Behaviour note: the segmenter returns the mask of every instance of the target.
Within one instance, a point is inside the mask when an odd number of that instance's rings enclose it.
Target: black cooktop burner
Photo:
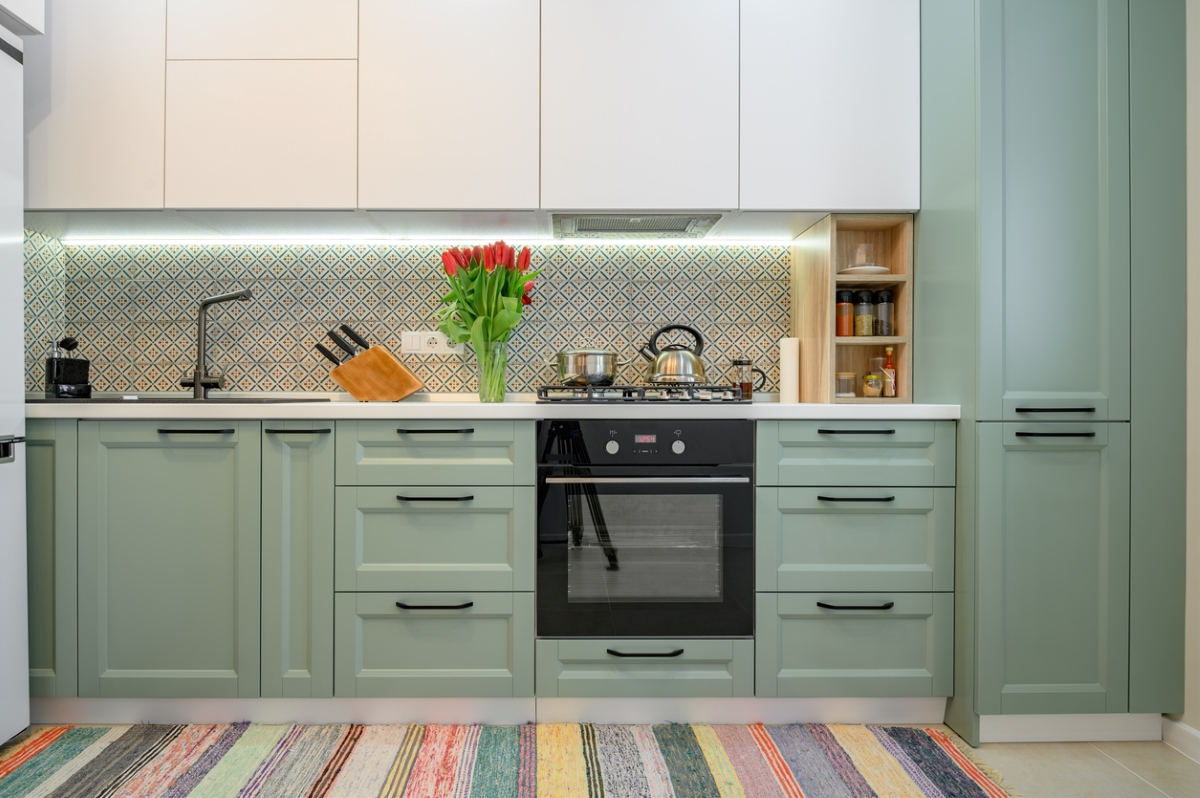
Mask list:
[[[702,402],[725,403],[749,403],[753,399],[743,396],[740,387],[728,385],[681,384],[671,384],[632,386],[542,386],[537,389],[538,402],[613,403],[644,402]]]

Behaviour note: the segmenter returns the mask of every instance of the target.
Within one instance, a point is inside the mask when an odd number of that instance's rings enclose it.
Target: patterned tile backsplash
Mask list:
[[[440,262],[441,246],[404,244],[66,244],[27,230],[25,244],[27,389],[42,389],[43,363],[53,339],[70,332],[80,340],[80,354],[92,360],[92,380],[97,390],[178,391],[178,380],[194,363],[196,305],[201,297],[245,287],[253,290],[254,300],[210,309],[210,364],[230,377],[233,390],[313,391],[340,390],[329,376],[330,364],[312,348],[328,329],[345,322],[398,355],[434,392],[471,392],[478,388],[473,355],[401,355],[401,330],[436,329],[436,310],[445,291]],[[547,244],[533,248],[533,267],[545,269],[510,346],[509,392],[529,392],[553,379],[546,364],[556,350],[567,346],[612,347],[630,359],[656,328],[667,323],[686,323],[702,331],[710,379],[726,379],[729,357],[744,353],[769,373],[771,391],[777,382],[777,341],[789,331],[789,249],[786,245],[734,246],[587,244]],[[646,363],[639,357],[619,374],[622,381],[643,382]]]

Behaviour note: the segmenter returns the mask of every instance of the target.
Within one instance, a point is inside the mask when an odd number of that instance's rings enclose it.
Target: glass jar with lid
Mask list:
[[[871,336],[875,334],[875,296],[873,291],[864,289],[856,292],[855,296],[854,319],[854,336]]]
[[[854,398],[856,395],[856,385],[858,376],[856,372],[837,372],[835,382],[835,398]]]

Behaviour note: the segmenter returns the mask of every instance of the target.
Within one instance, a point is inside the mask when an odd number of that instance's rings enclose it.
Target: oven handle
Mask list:
[[[688,483],[750,483],[750,477],[545,477],[544,481],[548,484],[665,484]]]

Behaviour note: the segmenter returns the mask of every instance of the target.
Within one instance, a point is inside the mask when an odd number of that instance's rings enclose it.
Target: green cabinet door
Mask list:
[[[983,0],[979,9],[981,99],[979,109],[981,298],[978,323],[980,334],[980,418],[991,420],[1129,420],[1130,407],[1130,283],[1129,0]]]
[[[756,484],[762,486],[906,486],[953,487],[955,483],[956,421],[822,421],[796,420],[792,421],[761,421],[757,422]]]
[[[1129,425],[1124,423],[1074,424],[980,423],[979,429],[977,713],[1002,714],[1127,712],[1129,594]]]
[[[754,641],[749,639],[646,639],[602,640],[586,639],[564,640],[538,639],[536,648],[537,696],[542,697],[656,698],[661,697],[751,697],[754,690]]]
[[[339,697],[523,697],[534,695],[534,593],[338,593],[336,597],[335,694]]]
[[[530,591],[534,590],[535,540],[535,487],[468,487],[338,487],[336,534],[337,590],[342,591]]]
[[[93,697],[257,697],[259,693],[260,521],[260,422],[218,421],[101,422],[85,421],[79,423],[79,695]]]
[[[77,695],[76,561],[77,423],[74,419],[29,419],[26,423],[28,592],[29,620],[30,695],[36,697],[68,697]]]
[[[533,485],[535,473],[534,441],[535,421],[426,420],[416,421],[337,421],[337,484],[342,485]]]
[[[333,684],[334,455],[333,422],[264,421],[262,436],[262,588],[261,697],[332,697]]]

